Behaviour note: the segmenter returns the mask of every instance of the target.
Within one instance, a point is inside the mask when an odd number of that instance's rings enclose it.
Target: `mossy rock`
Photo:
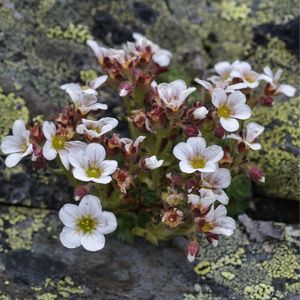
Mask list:
[[[299,113],[300,97],[285,101],[280,101],[276,103],[274,107],[260,107],[254,111],[253,119],[266,127],[266,130],[260,139],[263,150],[258,153],[253,153],[253,157],[262,168],[266,176],[266,184],[258,186],[258,190],[267,196],[277,198],[300,200],[299,196],[299,149],[300,145],[299,128]]]

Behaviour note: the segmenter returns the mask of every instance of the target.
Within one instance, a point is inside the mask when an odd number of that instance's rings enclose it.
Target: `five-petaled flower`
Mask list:
[[[235,61],[232,65],[232,69],[230,73],[231,78],[238,78],[244,82],[248,88],[256,88],[259,84],[259,75],[257,72],[253,71],[251,66],[249,63],[242,61]]]
[[[224,205],[220,205],[215,209],[213,204],[210,210],[204,217],[200,219],[199,224],[200,228],[203,233],[207,234],[209,240],[213,246],[217,246],[218,242],[218,236],[220,235],[231,236],[236,227],[236,224],[233,218],[227,216],[227,210]]]
[[[97,121],[85,119],[82,119],[82,124],[77,125],[76,129],[76,133],[88,135],[86,136],[91,139],[102,137],[101,136],[115,128],[118,124],[118,120],[114,118],[109,117],[105,117],[98,120]]]
[[[243,143],[248,147],[253,150],[260,150],[261,148],[261,144],[257,142],[257,139],[259,135],[263,133],[264,129],[264,127],[254,122],[251,122],[247,124],[246,130],[239,135],[235,134],[231,134],[227,135],[227,138],[231,138],[237,140],[239,144],[240,143]]]
[[[117,227],[117,221],[114,214],[106,211],[102,211],[100,200],[96,196],[86,195],[80,202],[78,206],[74,204],[66,204],[59,210],[59,217],[65,226],[60,234],[60,240],[63,245],[68,248],[75,248],[81,245],[88,251],[97,251],[102,249],[105,245],[105,239],[104,235],[113,232]]]
[[[266,94],[271,95],[275,95],[275,96],[281,93],[282,93],[289,97],[293,97],[295,93],[296,89],[292,86],[287,84],[280,84],[279,81],[280,78],[282,73],[282,69],[278,69],[274,75],[272,71],[268,66],[264,68],[264,74],[259,75],[259,79],[265,80],[268,83],[265,89],[266,93]]]
[[[101,103],[97,103],[97,97],[93,90],[89,88],[85,90],[79,85],[77,84],[72,83],[61,86],[61,89],[65,90],[67,94],[68,93],[72,100],[76,110],[79,111],[82,115],[86,115],[87,114],[91,111],[103,110],[107,110],[108,106],[105,104]]]
[[[158,85],[158,93],[165,106],[173,111],[177,112],[184,103],[186,99],[190,94],[196,90],[194,87],[188,88],[183,80],[176,80],[170,83],[162,83]]]
[[[58,134],[55,124],[52,122],[45,121],[43,124],[43,133],[46,139],[46,141],[43,147],[43,155],[46,159],[50,161],[55,159],[58,154],[64,167],[69,171],[69,161],[68,156],[71,151],[75,151],[73,152],[84,150],[86,147],[88,145],[80,141],[69,141],[63,136]]]
[[[181,171],[185,173],[192,173],[196,171],[205,172],[214,172],[218,166],[218,162],[223,158],[224,152],[220,146],[214,145],[206,147],[206,142],[204,138],[200,137],[191,137],[187,139],[187,142],[182,142],[176,145],[173,150],[173,153],[176,158],[180,160],[179,166]]]
[[[20,162],[22,158],[32,153],[33,151],[33,146],[29,139],[30,131],[26,129],[25,125],[23,120],[16,120],[13,124],[12,135],[7,136],[3,138],[1,145],[1,149],[4,154],[9,154],[5,160],[5,165],[10,168],[16,166]]]
[[[73,176],[77,179],[85,182],[92,181],[97,183],[106,184],[111,182],[112,178],[110,175],[116,171],[117,167],[117,161],[113,160],[104,160],[106,156],[105,148],[101,145],[96,143],[90,143],[84,151],[71,152],[69,155],[69,159],[70,163],[73,167]]]
[[[212,98],[212,104],[216,107],[217,111],[217,115],[219,116],[222,127],[226,130],[230,132],[236,131],[239,127],[239,123],[236,119],[247,120],[251,115],[251,111],[250,107],[246,103],[246,99],[245,95],[238,91],[230,93],[228,96],[224,90],[220,89],[215,89]]]

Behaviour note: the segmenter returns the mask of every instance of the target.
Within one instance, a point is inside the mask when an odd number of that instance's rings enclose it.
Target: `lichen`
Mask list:
[[[91,81],[97,78],[97,73],[96,71],[92,69],[87,69],[89,70],[81,70],[80,73],[80,78],[82,81],[82,82],[86,83]]]
[[[47,35],[48,38],[55,38],[68,39],[73,41],[77,43],[84,43],[89,39],[93,39],[88,27],[85,25],[81,24],[75,25],[72,23],[70,23],[67,28],[68,29],[63,29],[58,25],[53,27],[48,30]]]
[[[244,289],[243,294],[248,298],[246,299],[263,300],[267,300],[271,298],[274,293],[274,289],[271,285],[267,285],[267,284],[262,283],[254,286],[246,286]]]
[[[6,93],[4,93],[2,88],[0,86],[0,139],[4,136],[8,134],[12,126],[13,122],[17,119],[23,119],[25,123],[27,123],[29,118],[29,112],[25,104],[25,100],[22,98],[17,96],[13,93],[4,94]]]

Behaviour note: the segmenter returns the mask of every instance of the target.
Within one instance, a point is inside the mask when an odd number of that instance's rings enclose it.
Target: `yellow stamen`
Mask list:
[[[98,167],[89,167],[86,172],[86,173],[88,177],[98,178],[100,177],[102,172],[100,168]]]
[[[212,224],[208,222],[206,222],[202,228],[202,231],[205,232],[210,232],[213,228],[214,227],[213,224]]]
[[[202,157],[198,156],[194,157],[190,162],[191,166],[195,169],[205,168],[204,167],[206,162]]]
[[[63,149],[65,144],[65,140],[60,136],[56,135],[52,140],[52,145],[55,150],[59,150]]]
[[[219,117],[228,118],[231,116],[231,111],[229,107],[225,105],[222,106],[217,109],[217,112]]]
[[[95,230],[98,223],[98,220],[94,218],[90,215],[87,215],[83,216],[77,220],[77,229],[82,232],[85,233],[91,233]]]

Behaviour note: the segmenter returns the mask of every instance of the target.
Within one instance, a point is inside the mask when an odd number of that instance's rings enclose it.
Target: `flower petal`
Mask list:
[[[85,170],[82,168],[77,168],[77,167],[72,170],[73,176],[77,179],[81,181],[88,182],[88,181],[92,181],[92,178],[88,177]]]
[[[77,152],[73,151],[71,151],[68,156],[68,159],[70,163],[73,167],[78,168],[87,169],[88,165],[87,160],[86,160],[83,152],[81,151]]]
[[[200,137],[191,137],[187,139],[187,143],[190,147],[192,150],[192,156],[201,156],[206,146],[206,142],[204,138]]]
[[[221,147],[216,145],[213,145],[206,148],[203,153],[203,157],[208,160],[212,162],[217,162],[223,158],[224,154],[224,153]]]
[[[117,161],[113,160],[105,160],[100,163],[100,165],[99,165],[102,171],[101,175],[104,176],[109,175],[115,172],[118,166],[118,165]]]
[[[180,169],[182,172],[190,174],[196,172],[194,171],[198,171],[192,167],[189,163],[188,161],[180,161],[179,165]]]
[[[70,249],[72,249],[80,246],[81,242],[80,241],[80,236],[77,232],[75,228],[64,227],[61,233],[60,234],[60,240],[63,245],[64,246]]]
[[[57,151],[53,148],[52,143],[52,141],[51,140],[47,140],[43,147],[43,155],[47,160],[51,160],[55,159],[57,155]]]
[[[107,184],[111,182],[112,178],[111,176],[107,176],[105,175],[106,176],[101,176],[98,178],[90,178],[91,181],[102,184]]]
[[[245,120],[249,118],[250,118],[251,114],[251,110],[249,106],[245,104],[238,104],[233,107],[233,112],[232,110],[231,116],[234,118]]]
[[[13,154],[9,154],[5,160],[5,165],[9,168],[11,168],[17,165],[21,160],[24,156],[23,153],[11,153]]]
[[[85,249],[89,251],[97,251],[103,249],[105,245],[105,236],[97,231],[95,231],[95,232],[89,235],[85,235],[81,236],[80,242]]]
[[[102,212],[102,208],[101,205],[100,200],[98,197],[91,195],[87,195],[83,197],[79,204],[79,211],[80,215],[90,215],[94,216],[98,218]]]
[[[25,124],[23,120],[16,120],[15,122],[14,120],[12,131],[14,136],[18,138],[19,139],[24,138],[24,133],[26,130]]]
[[[212,96],[212,101],[213,105],[217,108],[225,104],[227,99],[227,95],[225,91],[224,90],[219,88],[215,88],[213,91]]]
[[[1,149],[4,154],[9,154],[19,152],[23,152],[20,146],[20,139],[15,136],[11,136],[11,135],[3,138],[1,145]]]
[[[239,126],[239,122],[236,119],[232,118],[220,118],[220,122],[223,128],[229,132],[233,132],[237,130],[238,130]]]
[[[296,90],[293,86],[286,84],[280,84],[279,88],[278,89],[279,91],[289,97],[293,97],[295,94]]]
[[[69,165],[68,154],[69,154],[67,150],[61,149],[63,150],[59,150],[58,153],[61,161],[66,170],[69,170]]]
[[[43,128],[42,128],[44,136],[45,136],[47,140],[53,139],[52,138],[56,133],[56,127],[54,123],[52,122],[45,121],[43,124]]]
[[[107,75],[103,75],[99,77],[89,83],[89,85],[92,89],[96,89],[98,88],[105,83],[108,77]]]
[[[86,158],[88,161],[90,166],[91,165],[97,165],[97,166],[105,159],[106,153],[105,148],[101,145],[96,143],[92,143],[87,146],[85,152]]]
[[[62,222],[65,226],[71,227],[75,227],[76,225],[76,221],[78,217],[79,213],[78,206],[73,204],[66,204],[60,209],[59,213],[59,217]]]
[[[177,159],[182,160],[189,160],[193,153],[192,148],[187,143],[181,142],[174,147],[173,152],[174,155]]]
[[[110,212],[105,211],[101,213],[100,219],[100,223],[97,228],[97,231],[103,234],[108,234],[115,231],[117,227],[117,220],[114,214]]]

